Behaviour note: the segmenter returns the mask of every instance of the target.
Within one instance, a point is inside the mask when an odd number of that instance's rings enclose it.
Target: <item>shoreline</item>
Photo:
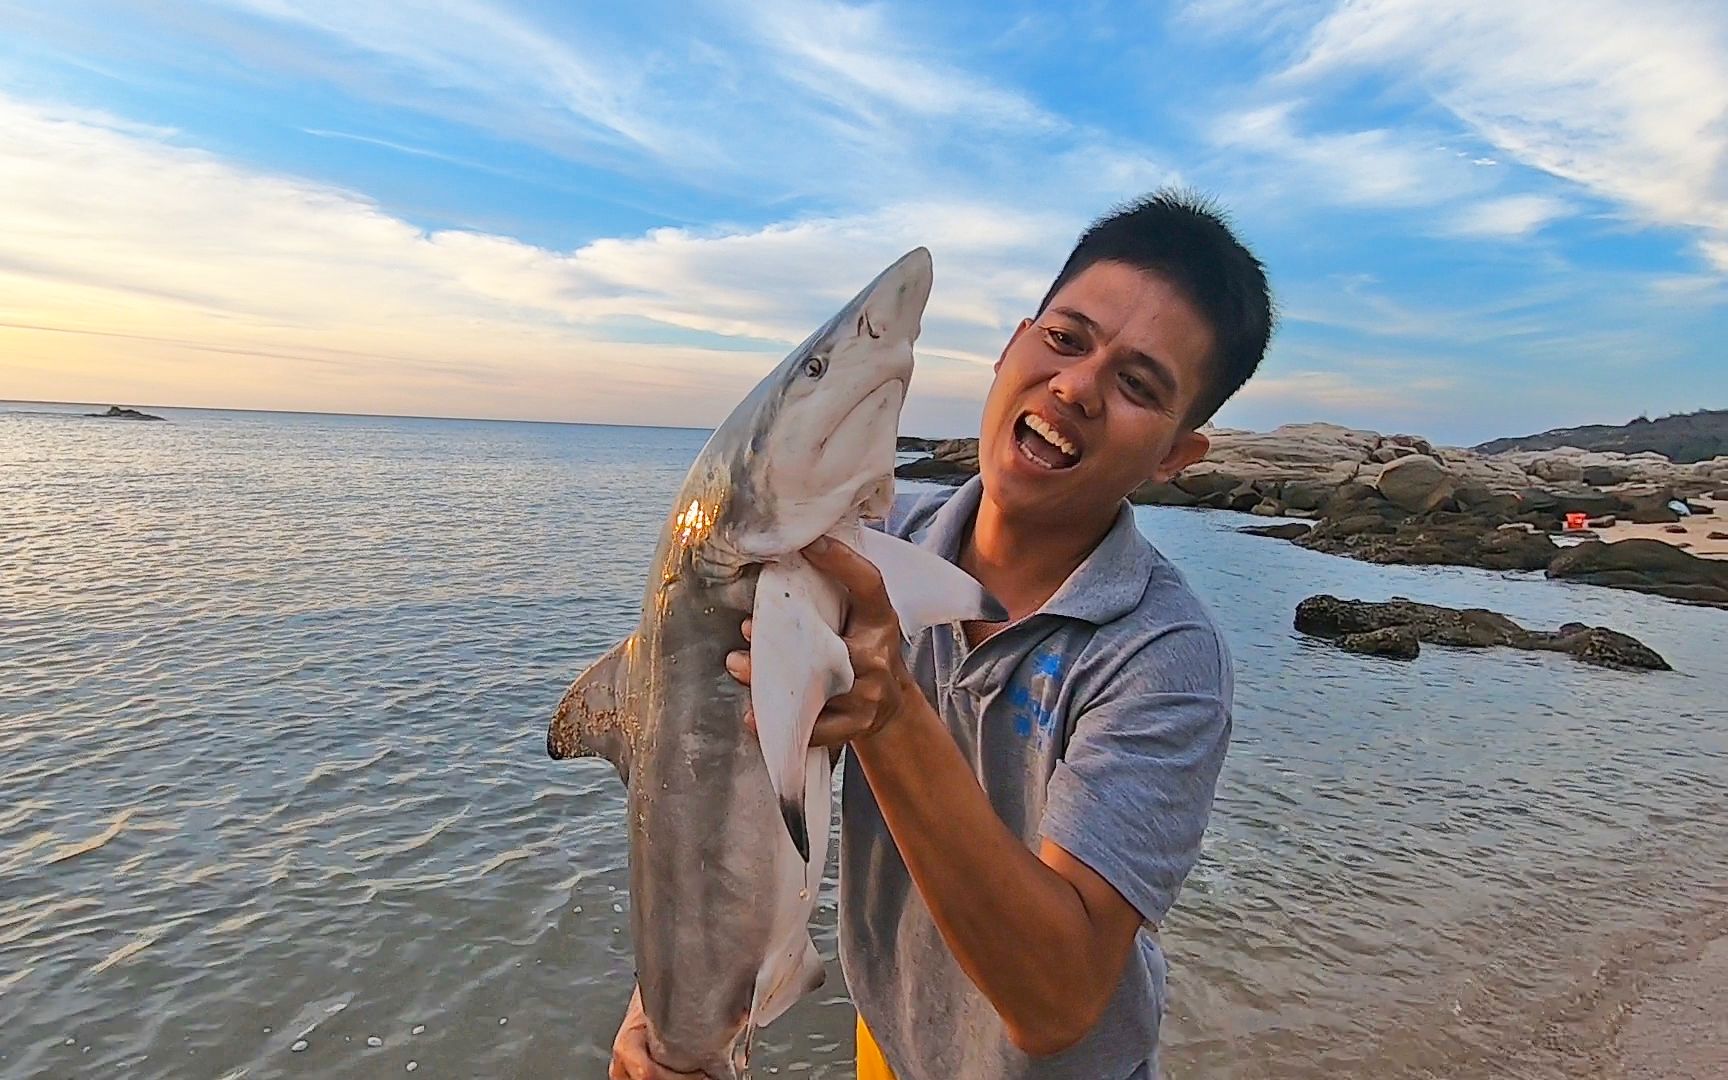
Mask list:
[[[1612,526],[1594,530],[1604,542],[1616,542],[1628,539],[1648,539],[1662,542],[1700,558],[1728,560],[1728,539],[1710,539],[1710,533],[1728,534],[1728,500],[1711,498],[1693,497],[1689,502],[1711,508],[1712,514],[1683,517],[1677,525],[1618,522]],[[1681,528],[1681,533],[1670,532],[1674,528]]]
[[[1714,1080],[1728,1071],[1728,932],[1718,932],[1699,949],[1696,956],[1659,967],[1629,1006],[1607,1051],[1603,1080]]]

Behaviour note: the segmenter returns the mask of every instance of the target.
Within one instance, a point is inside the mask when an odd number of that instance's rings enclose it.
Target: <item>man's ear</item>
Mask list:
[[[1210,439],[1200,431],[1187,431],[1180,435],[1164,458],[1154,469],[1151,479],[1161,483],[1167,482],[1184,469],[1202,459],[1210,449]]]
[[[1033,322],[1032,318],[1023,318],[1009,338],[993,367],[993,371],[999,372],[1009,350],[1023,333],[1032,326]]]

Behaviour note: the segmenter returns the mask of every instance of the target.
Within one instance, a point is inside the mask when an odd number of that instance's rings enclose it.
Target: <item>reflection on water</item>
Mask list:
[[[598,1076],[631,980],[621,789],[604,763],[545,760],[544,721],[568,679],[631,625],[657,529],[702,432],[167,410],[169,425],[93,421],[31,405],[0,409],[0,1076],[378,1076],[416,1066],[428,1075]],[[1561,1076],[1599,1033],[1625,969],[1647,962],[1724,899],[1728,797],[1728,615],[1627,594],[1453,569],[1374,568],[1231,532],[1229,516],[1146,509],[1141,524],[1213,603],[1238,658],[1238,726],[1204,860],[1163,933],[1174,964],[1166,1064],[1172,1077]],[[1599,621],[1638,633],[1677,667],[1677,675],[1619,674],[1543,653],[1428,651],[1412,665],[1347,656],[1291,634],[1294,602],[1317,591],[1495,607],[1531,625]],[[829,986],[760,1035],[758,1061],[786,1075],[849,1076],[850,1015],[834,964]],[[831,894],[818,944],[832,957]]]

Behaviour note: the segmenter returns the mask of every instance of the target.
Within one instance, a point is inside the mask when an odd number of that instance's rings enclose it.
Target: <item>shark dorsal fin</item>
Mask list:
[[[554,759],[588,756],[602,757],[613,763],[625,784],[629,781],[635,721],[629,708],[628,682],[636,635],[631,635],[618,643],[575,679],[559,703],[547,733],[547,753]]]

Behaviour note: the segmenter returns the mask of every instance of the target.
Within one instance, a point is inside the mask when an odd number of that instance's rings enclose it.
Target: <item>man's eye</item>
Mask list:
[[[1055,328],[1048,328],[1047,335],[1052,342],[1060,348],[1067,350],[1078,350],[1081,346],[1074,336],[1063,330]]]
[[[1149,386],[1136,375],[1125,373],[1120,377],[1132,396],[1148,403],[1155,403],[1155,395]]]

